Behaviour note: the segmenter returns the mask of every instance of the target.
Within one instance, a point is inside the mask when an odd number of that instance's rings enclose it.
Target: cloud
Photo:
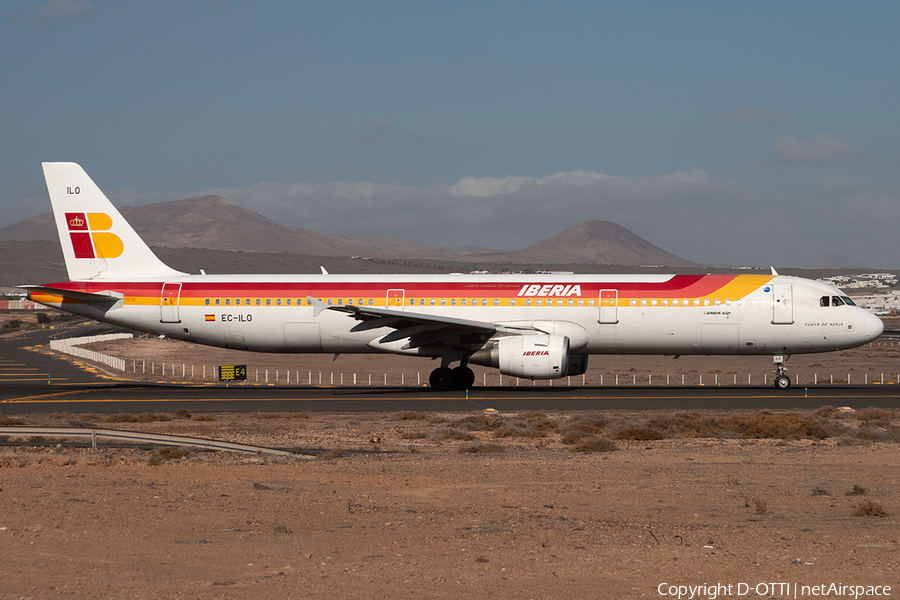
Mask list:
[[[93,3],[83,0],[51,0],[42,4],[38,4],[34,11],[21,16],[15,15],[8,15],[6,20],[12,24],[39,31],[43,31],[58,27],[68,26],[77,19],[86,18],[93,14],[95,7]]]
[[[790,116],[786,114],[770,111],[766,111],[756,108],[741,107],[735,111],[718,113],[712,117],[714,120],[727,121],[736,121],[752,123],[762,123],[771,125],[790,121]]]
[[[822,163],[841,158],[851,159],[858,158],[862,153],[853,143],[842,140],[831,134],[819,134],[811,144],[785,135],[780,135],[775,139],[774,146],[775,154],[780,161],[788,163]]]
[[[736,182],[718,180],[699,168],[675,172],[640,176],[609,175],[590,171],[565,171],[539,178],[524,176],[490,177],[465,177],[451,185],[409,186],[371,182],[290,183],[265,182],[239,188],[213,188],[181,194],[177,197],[217,194],[279,222],[327,234],[386,236],[445,246],[480,246],[506,250],[521,249],[585,221],[598,219],[616,222],[656,245],[686,259],[702,263],[746,265],[803,265],[833,251],[837,239],[843,253],[880,268],[897,265],[900,243],[892,228],[900,216],[900,189],[868,190],[846,178],[827,177],[805,191],[789,194],[762,192]],[[176,199],[171,195],[144,195],[124,189],[110,194],[117,205]]]

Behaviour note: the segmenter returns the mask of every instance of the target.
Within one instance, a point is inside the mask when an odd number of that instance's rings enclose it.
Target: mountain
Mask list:
[[[676,256],[652,244],[625,228],[613,222],[601,220],[592,220],[572,227],[556,235],[517,251],[495,255],[491,254],[482,254],[483,259],[523,264],[601,264],[631,266],[648,266],[689,267],[697,264]]]
[[[859,269],[872,269],[860,261],[854,258],[832,253],[821,257],[806,266],[805,268],[812,269],[842,269],[846,268]]]
[[[121,207],[120,212],[151,247],[196,248],[247,252],[288,253],[311,256],[348,257],[354,256],[384,259],[422,259],[515,264],[587,264],[598,265],[691,267],[696,265],[661,249],[621,226],[608,221],[595,220],[576,225],[548,239],[511,253],[474,247],[454,248],[377,236],[328,236],[306,229],[280,224],[219,196],[205,196],[133,207]],[[51,213],[45,213],[0,229],[0,241],[58,240],[56,229]]]
[[[444,258],[469,254],[467,250],[442,247],[385,237],[355,236],[328,236],[306,229],[283,225],[219,196],[206,196],[133,207],[125,206],[118,209],[149,246],[172,248],[199,248],[253,252],[284,252],[315,256],[363,256],[383,258]],[[0,229],[0,241],[58,240],[58,235],[51,213],[45,213]]]

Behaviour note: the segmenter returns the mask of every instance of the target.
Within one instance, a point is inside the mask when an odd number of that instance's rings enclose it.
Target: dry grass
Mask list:
[[[846,492],[846,496],[859,496],[867,494],[868,490],[856,484],[850,490]]]

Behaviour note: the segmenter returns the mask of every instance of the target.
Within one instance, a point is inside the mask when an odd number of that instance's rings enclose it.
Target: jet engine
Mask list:
[[[498,368],[503,374],[532,379],[554,379],[570,375],[577,375],[585,372],[587,364],[587,355],[569,354],[569,338],[561,335],[543,334],[545,335],[527,335],[503,337],[489,348],[484,348],[471,356],[469,362],[476,364]]]

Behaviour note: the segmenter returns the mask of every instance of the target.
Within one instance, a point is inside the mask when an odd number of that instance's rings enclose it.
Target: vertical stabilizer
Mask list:
[[[68,273],[70,280],[125,279],[139,277],[168,277],[184,275],[161,262],[114,206],[78,164],[61,162],[43,162],[42,166],[46,181]]]

